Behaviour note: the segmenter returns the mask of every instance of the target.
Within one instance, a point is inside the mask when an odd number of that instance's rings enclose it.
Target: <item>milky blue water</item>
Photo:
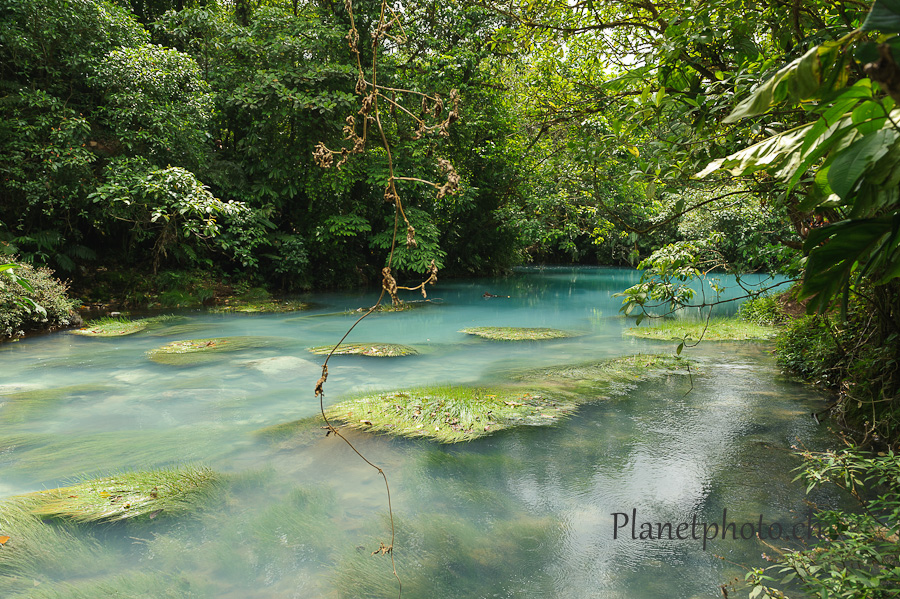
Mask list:
[[[377,293],[331,294],[310,297],[319,307],[309,312],[268,315],[186,314],[191,330],[166,335],[167,328],[109,340],[59,333],[0,345],[0,498],[62,485],[75,477],[190,463],[207,465],[232,477],[215,502],[195,515],[141,524],[79,527],[80,550],[55,551],[21,577],[0,570],[0,596],[75,597],[113,588],[123,597],[397,597],[389,558],[370,554],[391,537],[382,478],[335,437],[268,440],[255,433],[258,429],[315,415],[319,407],[313,391],[322,360],[306,348],[336,342],[355,318],[340,312],[372,304]],[[804,485],[794,482],[792,443],[824,448],[831,440],[808,414],[822,409],[824,398],[778,372],[766,343],[709,343],[684,350],[703,374],[658,378],[586,407],[554,427],[516,429],[466,444],[444,446],[429,442],[347,433],[359,449],[388,475],[397,535],[394,554],[405,597],[654,598],[722,596],[718,586],[743,573],[738,565],[763,566],[764,543],[740,536],[740,525],[778,522],[786,527],[806,521]],[[435,384],[501,383],[510,371],[531,367],[582,363],[638,353],[674,352],[676,342],[644,341],[621,334],[630,324],[618,312],[622,300],[612,296],[638,280],[634,270],[592,268],[534,268],[504,278],[440,282],[428,290],[432,304],[406,312],[370,315],[353,332],[347,341],[405,343],[419,348],[421,355],[392,359],[337,355],[330,360],[325,404],[333,404],[357,392]],[[149,361],[147,351],[174,340],[224,336],[264,336],[267,345],[196,366],[176,367]],[[475,326],[553,327],[580,333],[578,337],[544,342],[498,343],[463,335],[459,329]],[[705,549],[687,527],[675,536],[678,524],[722,522],[724,509],[738,534],[710,541]],[[66,388],[52,400],[27,406],[3,398],[23,391]],[[65,569],[68,553],[92,556]],[[672,523],[673,537],[655,538],[664,523]],[[640,538],[642,523],[650,523],[653,538]]]

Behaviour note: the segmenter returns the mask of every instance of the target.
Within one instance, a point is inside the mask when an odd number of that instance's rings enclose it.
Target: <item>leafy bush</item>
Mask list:
[[[826,318],[816,315],[801,318],[793,322],[779,337],[776,350],[778,363],[783,367],[795,372],[805,378],[829,385],[834,385],[840,380],[839,367],[841,355],[833,334],[830,330],[830,323]]]
[[[842,450],[819,453],[803,452],[805,462],[800,477],[808,482],[808,491],[827,483],[833,484],[848,493],[860,506],[859,514],[835,510],[822,511],[817,515],[819,543],[808,550],[784,552],[772,567],[748,571],[747,579],[753,588],[749,596],[761,599],[785,597],[783,593],[768,586],[775,584],[780,586],[793,582],[814,597],[850,597],[858,599],[872,599],[897,595],[900,585],[900,544],[897,537],[900,519],[900,461],[891,450],[876,455],[851,447]]]
[[[787,318],[781,308],[776,296],[768,295],[761,295],[747,300],[739,307],[738,312],[739,317],[743,320],[757,324],[764,325],[772,325],[784,323]]]
[[[12,337],[34,330],[63,327],[82,323],[74,309],[77,303],[67,297],[67,286],[53,277],[52,270],[43,267],[35,268],[26,264],[15,264],[11,267],[7,266],[0,276],[0,338]]]

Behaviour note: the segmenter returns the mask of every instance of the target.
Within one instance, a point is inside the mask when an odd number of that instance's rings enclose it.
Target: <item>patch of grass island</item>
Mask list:
[[[562,366],[525,371],[512,375],[516,383],[491,387],[445,386],[426,387],[362,395],[327,408],[326,415],[332,421],[354,429],[406,437],[420,437],[443,443],[470,441],[514,426],[546,426],[555,424],[575,411],[580,404],[608,398],[624,386],[664,374],[686,374],[689,360],[677,356],[659,355],[640,355],[573,366]]]
[[[454,443],[473,440],[513,426],[551,424],[576,408],[573,400],[552,397],[537,390],[498,387],[436,386],[367,395],[352,399],[326,409],[326,416],[351,428],[406,437],[424,437],[443,443]]]
[[[541,340],[567,338],[575,336],[575,333],[551,328],[495,327],[473,327],[460,330],[459,332],[492,340],[507,341]]]
[[[85,523],[112,522],[142,518],[152,519],[161,514],[169,515],[186,512],[207,502],[220,482],[220,476],[209,468],[186,466],[184,467],[125,473],[79,482],[69,486],[19,496],[31,513],[42,518],[60,519],[72,522]]]
[[[255,314],[294,312],[311,309],[311,304],[305,302],[294,300],[281,300],[269,299],[260,301],[240,301],[217,306],[210,308],[208,312],[217,313],[232,313]]]
[[[411,347],[397,344],[377,343],[342,343],[334,353],[334,355],[359,355],[373,357],[398,357],[412,355],[417,355],[418,351]],[[310,348],[309,351],[317,355],[329,355],[334,346],[319,346]]]
[[[238,337],[223,337],[175,341],[149,351],[147,355],[150,360],[159,363],[177,366],[186,366],[204,363],[221,358],[222,354],[270,346],[274,340],[266,337],[240,336]]]
[[[90,337],[117,337],[135,334],[151,328],[165,325],[184,320],[184,317],[169,315],[153,317],[132,320],[125,317],[105,317],[90,321],[82,328],[70,331],[73,334]]]
[[[760,324],[742,319],[738,317],[711,318],[708,323],[704,321],[696,321],[664,319],[650,326],[628,328],[624,333],[625,335],[648,339],[669,341],[680,340],[696,341],[702,339],[706,341],[737,341],[766,340],[774,338],[778,331],[777,327]]]

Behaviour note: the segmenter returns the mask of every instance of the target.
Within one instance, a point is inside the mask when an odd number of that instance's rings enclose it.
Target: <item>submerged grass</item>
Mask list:
[[[418,354],[417,350],[411,347],[397,344],[377,343],[342,343],[334,353],[334,355],[360,355],[374,357],[397,357]],[[334,346],[330,345],[309,348],[309,351],[317,355],[329,355]]]
[[[410,520],[399,520],[394,544],[398,552],[415,558],[397,561],[398,572],[403,583],[404,597],[497,597],[556,596],[559,586],[548,566],[548,555],[556,555],[564,538],[565,525],[554,516],[537,516],[520,511],[514,519],[494,521],[475,520],[446,514],[428,513]],[[396,582],[381,556],[372,556],[370,547],[378,543],[374,540],[361,548],[348,547],[340,551],[334,571],[334,588],[339,598],[389,597],[397,595]]]
[[[571,332],[549,328],[494,327],[475,327],[471,328],[466,328],[458,331],[466,334],[475,335],[486,339],[506,341],[535,340],[540,340],[566,338],[576,336]]]
[[[170,575],[152,572],[134,572],[127,574],[117,573],[95,580],[89,580],[72,583],[44,584],[15,595],[9,599],[96,599],[100,598],[133,599],[197,599],[211,595],[192,585],[190,580],[181,575]]]
[[[244,337],[223,337],[175,341],[150,351],[146,354],[150,360],[159,363],[177,366],[186,366],[203,363],[220,359],[223,353],[227,353],[270,346],[276,341],[266,337],[242,336]]]
[[[56,518],[81,523],[108,522],[137,519],[142,517],[153,518],[162,513],[168,515],[187,511],[209,500],[221,477],[207,467],[181,466],[183,467],[122,473],[111,476],[87,480],[65,487],[32,493],[22,497],[32,513],[40,517]]]
[[[84,384],[46,389],[35,389],[0,395],[0,422],[7,423],[17,423],[29,420],[34,414],[58,404],[67,398],[91,395],[106,389],[106,385],[90,384]]]
[[[275,443],[287,440],[298,441],[307,441],[311,442],[315,440],[321,439],[324,434],[324,420],[319,416],[273,425],[256,430],[253,434],[256,438],[266,442]]]
[[[334,493],[327,485],[295,486],[274,470],[243,473],[229,478],[221,508],[205,511],[196,522],[197,527],[170,527],[160,530],[146,542],[147,555],[141,566],[148,563],[166,572],[175,571],[202,576],[210,589],[203,597],[327,597],[312,581],[337,548],[346,544],[342,526],[335,526],[335,522],[346,522],[346,517]],[[198,530],[217,531],[217,534],[198,534]],[[161,595],[150,593],[140,599],[156,598]]]
[[[652,326],[630,328],[625,331],[625,335],[649,339],[672,341],[685,339],[689,341],[696,341],[700,339],[711,341],[765,340],[774,338],[779,330],[775,327],[763,325],[736,317],[722,317],[720,318],[711,318],[707,326],[706,321],[690,321],[665,319]]]
[[[0,501],[0,535],[10,538],[0,547],[0,596],[9,597],[20,591],[32,590],[36,583],[44,582],[49,573],[57,577],[79,577],[90,571],[95,571],[104,564],[112,563],[111,554],[89,535],[83,534],[75,525],[64,523],[50,525],[44,522],[30,511],[30,501],[20,497]]]
[[[193,427],[189,430],[127,430],[75,435],[52,436],[41,434],[17,434],[18,440],[4,455],[4,461],[9,464],[5,472],[18,476],[40,472],[44,481],[58,480],[78,474],[91,474],[114,471],[128,467],[133,464],[145,464],[151,466],[164,466],[193,460],[204,461],[220,458],[235,449],[228,442],[228,438],[217,431]]]
[[[123,317],[105,317],[88,322],[85,327],[70,332],[77,335],[92,337],[116,337],[134,334],[150,328],[173,323],[184,319],[184,317],[172,315],[164,315],[160,316],[133,320]]]

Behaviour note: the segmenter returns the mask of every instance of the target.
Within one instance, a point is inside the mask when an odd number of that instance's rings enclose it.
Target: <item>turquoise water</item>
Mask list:
[[[0,596],[65,597],[90,596],[113,589],[126,597],[139,597],[147,586],[155,597],[396,597],[397,589],[388,558],[370,554],[390,538],[383,480],[338,439],[323,436],[267,441],[253,431],[318,413],[313,391],[322,359],[305,348],[336,342],[355,318],[339,312],[372,304],[377,294],[315,294],[319,308],[310,312],[270,315],[186,314],[188,329],[163,329],[115,339],[95,339],[61,333],[0,345],[0,498],[61,485],[78,476],[187,463],[204,464],[234,477],[209,508],[191,516],[131,525],[79,527],[75,546],[55,547],[23,577],[0,571]],[[701,540],[632,539],[630,525],[615,529],[625,515],[656,524],[721,521],[724,508],[729,522],[794,525],[807,514],[803,484],[791,482],[797,461],[788,449],[795,443],[821,448],[830,439],[808,414],[821,409],[825,399],[779,373],[765,344],[705,343],[682,354],[697,359],[703,375],[666,377],[639,384],[599,403],[590,404],[555,427],[517,429],[462,445],[442,446],[429,442],[347,433],[362,453],[384,469],[390,482],[397,535],[394,554],[406,597],[482,598],[718,597],[720,584],[744,573],[736,564],[759,567],[768,548],[755,539],[714,540],[703,550]],[[624,337],[617,293],[637,280],[636,272],[622,269],[558,268],[524,270],[504,279],[440,282],[428,291],[434,303],[408,312],[370,315],[347,341],[414,344],[422,355],[394,359],[336,356],[330,360],[326,406],[357,392],[435,384],[501,383],[511,370],[598,360],[642,352],[673,352],[675,344]],[[173,367],[148,361],[145,352],[176,339],[259,335],[268,345],[192,367]],[[511,344],[476,339],[457,332],[471,326],[553,327],[582,333],[571,339]],[[65,388],[54,400],[25,406],[1,396],[24,391]]]

